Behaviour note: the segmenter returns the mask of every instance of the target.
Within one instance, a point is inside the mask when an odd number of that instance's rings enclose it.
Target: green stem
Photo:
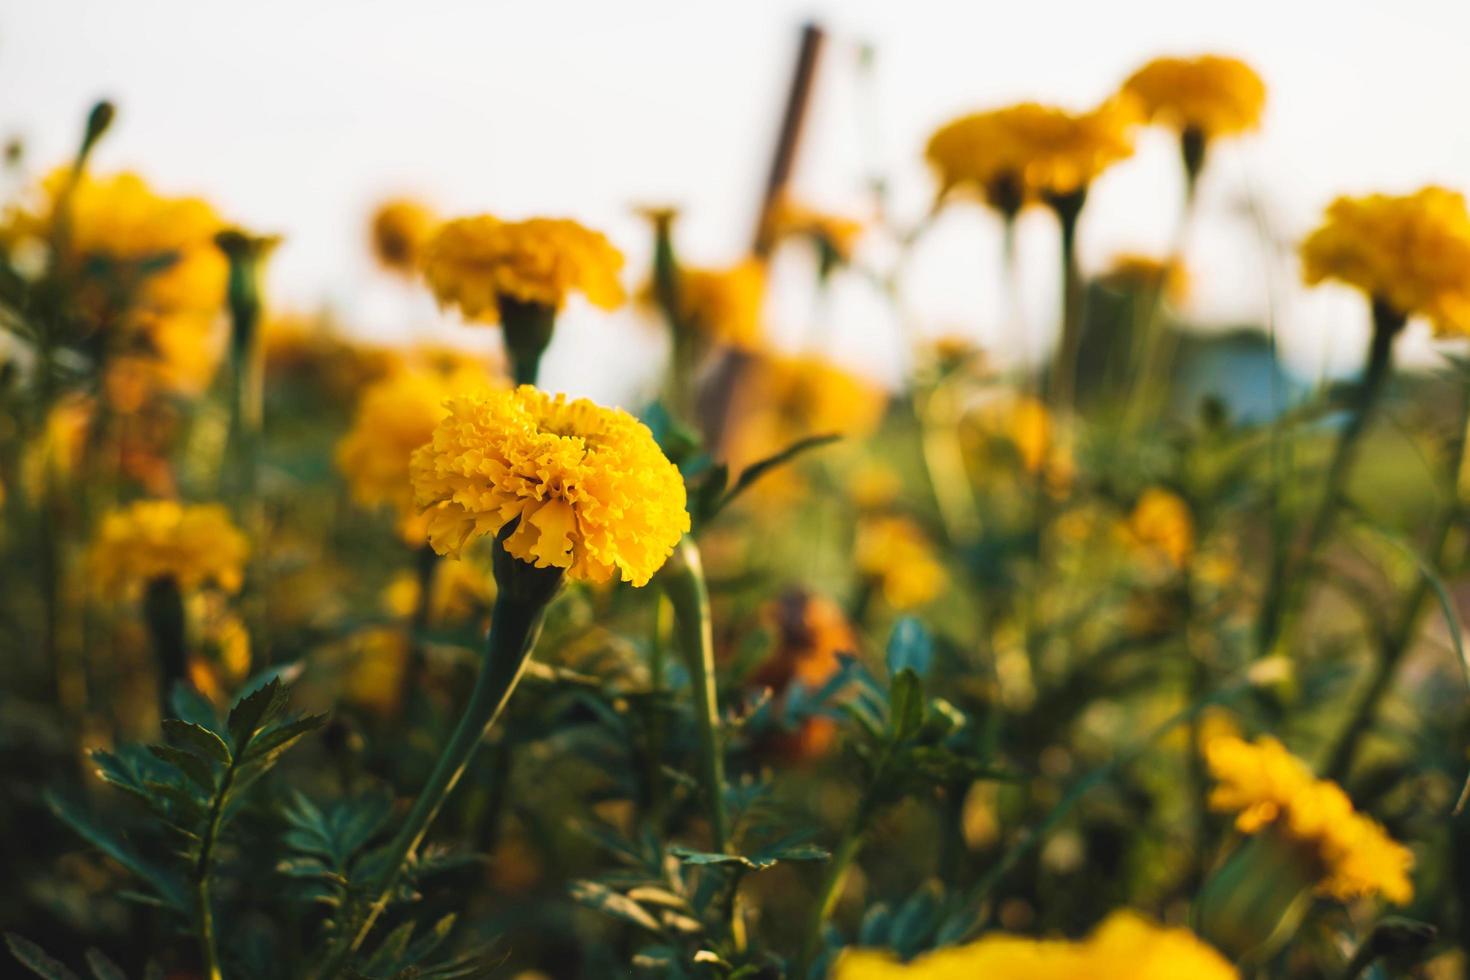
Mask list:
[[[712,623],[707,586],[697,546],[691,537],[685,536],[658,577],[673,607],[676,631],[690,676],[700,753],[700,766],[714,851],[725,854],[728,844],[728,822],[724,800],[725,774],[720,714],[717,695]]]
[[[414,854],[444,802],[461,777],[473,753],[502,712],[529,661],[550,596],[517,596],[517,590],[502,582],[493,610],[485,662],[460,720],[441,753],[425,786],[421,789],[399,831],[383,851],[382,870],[361,892],[345,919],[338,941],[329,949],[316,976],[322,979],[335,977],[364,942],[377,919],[386,906],[406,862]]]
[[[797,980],[802,980],[806,977],[822,946],[823,933],[841,897],[849,874],[863,846],[866,827],[872,808],[872,794],[866,792],[841,840],[832,855],[823,878],[809,919],[797,968],[792,975]]]
[[[536,385],[542,357],[551,340],[554,329],[556,309],[539,303],[521,301],[502,295],[498,300],[503,336],[514,382],[518,385]]]
[[[1336,443],[1325,480],[1324,491],[1310,521],[1304,542],[1294,555],[1283,551],[1286,545],[1280,545],[1272,564],[1257,628],[1256,655],[1262,657],[1272,654],[1285,633],[1288,622],[1305,599],[1312,565],[1331,531],[1340,506],[1342,496],[1363,437],[1391,374],[1393,344],[1406,319],[1382,303],[1374,303],[1374,326],[1368,359],[1350,416]]]
[[[963,544],[972,541],[979,532],[980,520],[971,487],[958,434],[960,412],[957,398],[949,384],[941,381],[923,392],[915,392],[914,404],[920,429],[922,454],[930,484],[946,534],[952,543]]]
[[[221,975],[211,900],[210,877],[213,867],[214,854],[224,819],[224,806],[237,773],[236,760],[232,758],[221,779],[221,784],[212,801],[209,817],[192,874],[199,939],[206,980],[221,980]]]
[[[1086,187],[1070,194],[1054,196],[1049,203],[1059,222],[1063,286],[1063,308],[1062,329],[1051,372],[1050,387],[1054,407],[1061,412],[1070,411],[1074,401],[1081,341],[1083,289],[1077,257],[1077,229],[1081,211],[1086,199]]]
[[[163,575],[147,583],[143,603],[144,616],[152,636],[158,671],[160,718],[170,717],[169,698],[174,685],[187,678],[186,618],[182,595],[177,582],[171,575]]]

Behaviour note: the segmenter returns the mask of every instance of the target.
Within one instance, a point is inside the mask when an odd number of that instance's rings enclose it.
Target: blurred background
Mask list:
[[[1273,327],[1289,370],[1308,382],[1354,369],[1368,331],[1363,304],[1335,290],[1298,286],[1291,246],[1333,195],[1408,190],[1429,181],[1463,189],[1470,175],[1470,129],[1461,123],[1460,94],[1470,91],[1470,5],[1461,0],[1335,3],[1251,0],[1201,6],[1171,0],[1115,0],[1108,4],[955,4],[765,0],[737,5],[641,0],[550,4],[440,0],[414,6],[369,0],[264,0],[239,7],[227,22],[208,3],[9,0],[0,12],[0,89],[7,93],[2,135],[24,141],[28,173],[37,174],[68,158],[79,118],[98,96],[114,99],[121,109],[98,170],[139,169],[164,193],[202,193],[230,220],[287,237],[272,266],[270,293],[278,308],[329,309],[361,335],[392,339],[429,331],[493,348],[496,338],[439,315],[425,291],[382,274],[366,249],[365,224],[373,204],[392,194],[419,195],[444,213],[572,216],[607,233],[628,256],[630,285],[645,276],[649,235],[637,204],[675,204],[682,210],[680,245],[691,263],[722,264],[747,248],[803,21],[819,21],[829,32],[794,182],[798,195],[812,204],[869,217],[874,213],[874,185],[885,186],[893,226],[909,227],[924,214],[934,189],[922,160],[923,141],[936,125],[961,112],[1028,98],[1081,107],[1105,97],[1138,64],[1159,53],[1227,52],[1251,63],[1265,77],[1270,91],[1264,131],[1220,148],[1186,252],[1196,273],[1184,313],[1193,325]],[[768,319],[782,339],[819,335],[837,361],[882,380],[900,376],[906,350],[899,320],[920,333],[963,333],[982,341],[1000,361],[1042,354],[1057,326],[1055,224],[1040,212],[1021,223],[1026,337],[1006,336],[996,221],[978,208],[952,208],[923,240],[911,265],[898,311],[862,275],[845,275],[821,310],[806,291],[782,289],[806,271],[777,266]],[[1163,254],[1169,249],[1181,187],[1169,136],[1145,132],[1136,158],[1108,172],[1095,187],[1081,233],[1083,269],[1098,270],[1124,250]],[[658,371],[662,338],[654,323],[609,323],[609,315],[573,305],[546,360],[545,384],[611,401],[630,400]],[[1427,332],[1420,325],[1400,347],[1402,363],[1430,358]],[[881,268],[888,243],[871,235],[865,247]],[[613,321],[639,321],[635,307],[613,314]]]

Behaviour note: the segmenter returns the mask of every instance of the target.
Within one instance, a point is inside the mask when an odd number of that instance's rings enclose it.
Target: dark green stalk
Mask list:
[[[237,516],[247,527],[255,499],[263,403],[263,369],[260,330],[263,308],[261,277],[264,261],[279,240],[274,237],[253,236],[237,230],[219,233],[215,241],[229,261],[228,306],[231,319],[230,349],[230,416],[225,481],[226,489],[234,503]]]
[[[1374,324],[1368,360],[1347,421],[1337,440],[1325,479],[1324,491],[1310,520],[1304,542],[1293,555],[1282,543],[1273,559],[1256,632],[1256,652],[1259,657],[1271,655],[1286,629],[1287,623],[1305,599],[1312,566],[1334,525],[1347,479],[1350,474],[1362,440],[1391,375],[1393,343],[1405,323],[1405,316],[1376,301],[1373,307]]]
[[[222,980],[214,924],[211,896],[210,878],[213,868],[214,854],[224,819],[224,806],[237,774],[237,760],[232,758],[221,778],[221,782],[212,802],[207,823],[200,845],[200,850],[192,871],[191,878],[194,889],[195,907],[199,939],[206,980]]]
[[[1070,410],[1074,401],[1081,341],[1083,288],[1077,257],[1077,228],[1087,191],[1084,187],[1075,192],[1049,197],[1048,204],[1056,215],[1060,229],[1063,312],[1061,333],[1052,368],[1049,386],[1053,405],[1061,412]]]
[[[804,980],[822,945],[823,933],[840,899],[848,877],[864,844],[867,827],[876,804],[876,788],[881,774],[881,769],[870,782],[828,863],[809,918],[797,967],[792,976],[798,980]]]
[[[158,671],[160,717],[170,717],[170,694],[176,684],[187,678],[186,616],[182,595],[177,582],[170,574],[153,579],[146,585],[143,601],[144,617],[152,636]]]
[[[556,309],[536,302],[526,302],[502,295],[498,302],[505,347],[510,363],[513,381],[518,385],[537,385],[541,359],[551,340],[554,330]]]

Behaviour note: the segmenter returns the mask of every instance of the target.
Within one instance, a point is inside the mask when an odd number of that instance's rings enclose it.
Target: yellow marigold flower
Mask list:
[[[417,270],[423,247],[434,230],[438,220],[434,212],[422,203],[409,198],[397,198],[383,202],[375,211],[371,219],[370,234],[373,253],[383,268],[410,276]]]
[[[690,525],[682,476],[664,456],[645,425],[621,410],[604,408],[584,399],[572,401],[524,385],[512,390],[482,392],[450,399],[448,416],[435,428],[431,441],[412,456],[411,475],[418,506],[428,509],[428,539],[439,553],[455,556],[471,538],[497,534],[510,520],[520,521],[503,544],[510,555],[541,568],[565,568],[571,578],[603,583],[619,573],[623,580],[642,587],[662,565]]]
[[[1178,495],[1159,487],[1150,487],[1141,494],[1126,522],[1125,532],[1129,540],[1148,554],[1162,559],[1175,569],[1182,569],[1193,555],[1195,544],[1195,532],[1193,518],[1187,503]]]
[[[1123,91],[1135,98],[1149,120],[1168,126],[1182,133],[1191,132],[1206,140],[1243,133],[1259,127],[1267,90],[1260,77],[1244,62],[1228,57],[1206,55],[1195,58],[1163,57],[1150,62],[1132,74],[1123,84]]]
[[[1319,892],[1341,901],[1377,894],[1399,905],[1411,900],[1413,889],[1408,875],[1414,861],[1410,851],[1390,838],[1378,822],[1356,812],[1348,796],[1336,783],[1316,779],[1306,763],[1289,753],[1279,741],[1265,736],[1251,743],[1232,735],[1212,739],[1205,748],[1208,765],[1217,783],[1209,800],[1212,810],[1237,813],[1236,826],[1244,834],[1274,833],[1299,846],[1314,863],[1320,874]]]
[[[861,221],[813,209],[789,197],[781,197],[767,218],[773,239],[795,238],[810,240],[822,254],[824,268],[830,270],[831,265],[850,262],[857,244],[865,229]]]
[[[714,269],[680,266],[677,271],[677,310],[680,324],[709,342],[749,349],[759,348],[762,340],[761,314],[765,288],[765,270],[763,264],[753,259],[722,269]],[[653,283],[648,283],[640,293],[640,300],[651,306],[655,301]]]
[[[354,501],[366,508],[388,505],[397,512],[403,537],[410,542],[423,542],[425,526],[414,504],[414,493],[409,471],[412,452],[430,441],[436,425],[447,415],[446,401],[452,396],[488,384],[486,373],[466,367],[448,373],[418,368],[404,368],[368,386],[360,397],[352,427],[336,447],[336,464],[346,478]]]
[[[161,382],[170,390],[198,395],[210,382],[223,351],[218,316],[225,294],[227,263],[212,241],[223,225],[212,207],[201,199],[158,195],[142,178],[129,172],[106,177],[83,176],[71,193],[65,253],[57,258],[75,281],[78,311],[98,327],[118,330],[110,349],[146,353],[157,362]],[[70,180],[70,169],[63,166],[44,178],[32,204],[11,209],[0,224],[0,243],[13,250],[48,241],[58,198]]]
[[[936,557],[933,544],[917,524],[905,517],[886,515],[868,518],[858,523],[854,553],[854,565],[860,573],[874,583],[890,606],[896,610],[910,609],[927,603],[942,593],[947,581],[947,573]]]
[[[1160,926],[1131,911],[1113,912],[1084,940],[1033,939],[1002,934],[987,935],[968,945],[931,951],[904,965],[888,952],[861,950],[846,951],[838,961],[832,977],[839,980],[1067,980],[1235,980],[1239,974],[1223,956],[1186,929]]]
[[[1310,286],[1331,279],[1357,288],[1401,317],[1424,316],[1441,336],[1470,334],[1470,217],[1462,194],[1432,185],[1409,195],[1375,195],[1339,198],[1328,206],[1323,224],[1304,240],[1300,248],[1304,279]]]
[[[1183,302],[1189,296],[1190,284],[1188,272],[1182,263],[1165,261],[1152,256],[1136,253],[1121,253],[1113,257],[1111,264],[1099,279],[1103,284],[1118,290],[1151,293],[1162,289],[1165,297],[1175,303]]]
[[[1077,113],[1032,102],[968,115],[946,124],[931,136],[925,156],[940,178],[941,193],[963,188],[979,193],[987,203],[1009,215],[1032,201],[1084,191],[1107,167],[1133,154],[1132,129],[1137,121],[1136,110],[1129,100],[1113,99],[1088,112]]]
[[[541,218],[514,222],[483,215],[453,220],[441,225],[425,244],[420,268],[441,306],[456,306],[466,319],[488,323],[499,323],[501,303],[508,301],[560,310],[570,292],[581,292],[593,305],[612,310],[621,304],[625,295],[617,277],[624,259],[603,235],[570,220]]]
[[[432,622],[459,622],[489,611],[495,598],[496,586],[488,562],[481,568],[474,561],[436,562],[430,593],[429,614]],[[383,607],[391,615],[406,619],[416,614],[421,596],[418,574],[406,570],[394,576],[380,595]]]
[[[211,583],[229,592],[238,591],[242,582],[242,570],[249,548],[246,538],[232,522],[225,508],[219,505],[184,505],[172,500],[144,500],[105,514],[91,552],[91,568],[100,591],[111,596],[132,595],[157,578],[171,577],[183,592]]]

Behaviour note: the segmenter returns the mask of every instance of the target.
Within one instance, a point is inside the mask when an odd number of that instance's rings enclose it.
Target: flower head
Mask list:
[[[420,268],[441,306],[456,306],[467,319],[488,323],[499,322],[501,303],[508,301],[559,310],[571,292],[580,292],[595,305],[610,310],[621,304],[625,296],[617,278],[624,259],[604,236],[571,220],[540,218],[514,222],[483,215],[443,223],[424,245]]]
[[[397,198],[383,202],[373,213],[370,228],[370,238],[373,252],[379,263],[388,270],[410,276],[416,272],[424,245],[433,232],[438,220],[434,212],[420,202],[406,198]]]
[[[850,261],[858,241],[863,236],[864,226],[862,222],[839,215],[816,210],[789,197],[781,197],[767,218],[773,239],[791,238],[811,241],[825,257],[830,257],[831,263],[845,263]]]
[[[1132,129],[1138,118],[1130,101],[1115,98],[1088,112],[1078,113],[1031,102],[965,116],[946,124],[931,136],[925,155],[940,179],[942,193],[964,189],[979,193],[986,202],[1004,213],[1013,214],[1028,202],[1084,191],[1107,167],[1133,154]]]
[[[1377,893],[1399,905],[1413,897],[1408,873],[1414,861],[1410,851],[1390,838],[1380,824],[1355,811],[1350,799],[1335,782],[1315,779],[1306,763],[1289,753],[1277,740],[1267,737],[1251,742],[1232,736],[1223,736],[1206,743],[1206,760],[1217,783],[1209,799],[1212,810],[1237,813],[1235,825],[1244,834],[1273,833],[1299,846],[1320,872],[1319,892],[1342,901]]]
[[[1130,291],[1152,295],[1162,290],[1163,296],[1176,304],[1187,299],[1190,289],[1188,269],[1180,262],[1172,262],[1137,253],[1121,253],[1114,256],[1106,271],[1100,276],[1100,281],[1108,287],[1125,292]]]
[[[1193,132],[1205,140],[1247,132],[1259,126],[1267,93],[1264,83],[1254,70],[1237,59],[1212,54],[1196,58],[1163,57],[1153,60],[1132,74],[1123,84],[1123,91],[1135,98],[1148,119],[1182,132]]]
[[[221,505],[185,505],[169,500],[140,501],[104,515],[91,554],[91,569],[101,591],[112,596],[134,595],[155,578],[170,577],[186,592],[208,583],[230,592],[238,590],[242,582],[242,570],[250,546]]]
[[[1433,186],[1402,196],[1376,194],[1363,197],[1340,197],[1329,205],[1323,224],[1304,240],[1300,248],[1304,280],[1311,285],[1332,279],[1357,288],[1401,316],[1425,316],[1440,335],[1470,335],[1470,217],[1462,194]]]
[[[763,264],[754,260],[746,260],[727,268],[715,269],[680,266],[677,271],[678,322],[707,341],[728,346],[751,349],[758,347],[762,339],[761,311],[765,289],[765,270]],[[650,282],[639,295],[646,304],[654,302],[654,287]]]
[[[447,416],[435,428],[430,442],[412,454],[411,475],[418,507],[427,508],[429,541],[439,553],[455,556],[470,538],[498,533],[512,520],[519,522],[503,543],[507,553],[538,568],[565,568],[570,578],[601,582],[616,575],[640,587],[659,569],[690,525],[683,480],[677,469],[665,458],[647,427],[621,410],[600,407],[584,399],[572,401],[524,385],[512,390],[479,392],[450,399]]]
[[[856,950],[843,953],[833,975],[835,980],[942,980],[949,978],[985,978],[989,980],[1216,980],[1233,980],[1239,975],[1222,955],[1185,929],[1160,926],[1135,913],[1121,910],[1108,916],[1088,938],[1078,941],[1026,938],[994,933],[965,946],[935,950],[904,965],[887,952]]]
[[[1126,538],[1146,555],[1161,560],[1173,569],[1183,569],[1195,550],[1195,532],[1193,518],[1187,503],[1178,495],[1159,487],[1150,487],[1140,495],[1125,525]]]
[[[908,518],[894,515],[882,515],[864,519],[858,524],[854,554],[854,565],[858,571],[877,586],[890,606],[898,611],[927,604],[943,591],[948,577],[929,538],[917,524]]]

